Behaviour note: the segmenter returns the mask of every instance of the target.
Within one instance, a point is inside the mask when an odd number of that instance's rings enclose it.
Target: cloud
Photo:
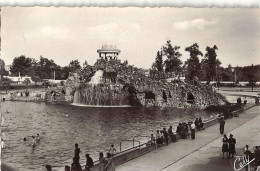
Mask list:
[[[202,18],[196,18],[198,19],[188,20],[187,20],[176,22],[173,24],[173,27],[178,30],[182,30],[197,29],[202,30],[207,26],[212,25],[216,23],[216,20],[212,20],[208,21]]]
[[[68,29],[64,27],[55,27],[49,26],[45,26],[40,29],[40,33],[44,35],[45,36],[54,38],[59,39],[66,39],[70,38],[71,40],[71,35]]]

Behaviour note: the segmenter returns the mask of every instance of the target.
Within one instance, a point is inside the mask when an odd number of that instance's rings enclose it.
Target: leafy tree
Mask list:
[[[157,53],[156,57],[155,62],[154,62],[152,67],[156,69],[157,70],[162,72],[163,70],[163,62],[162,51],[160,54],[160,51],[157,51]]]
[[[6,75],[8,75],[8,73],[5,69],[5,64],[4,59],[3,61],[0,57],[0,81],[1,81],[3,76]]]
[[[12,66],[11,66],[10,70],[12,74],[13,75],[14,75],[18,76],[20,71],[20,75],[23,76],[28,75],[29,73],[30,68],[32,65],[32,59],[28,57],[26,57],[23,55],[19,57],[15,57],[13,60]]]
[[[187,74],[186,78],[189,80],[193,80],[195,76],[199,78],[201,74],[201,66],[200,61],[198,57],[199,56],[203,56],[202,52],[199,49],[199,47],[197,43],[194,43],[194,44],[190,46],[185,48],[185,52],[186,51],[190,53],[190,58],[186,61],[187,65]]]
[[[73,72],[77,70],[80,70],[81,69],[80,62],[77,60],[72,60],[69,65],[70,71]],[[86,62],[86,61],[85,60],[85,62]]]
[[[182,62],[179,58],[183,55],[179,52],[180,46],[175,46],[173,47],[170,40],[169,39],[164,47],[163,45],[163,54],[168,58],[164,61],[165,67],[166,65],[165,71],[168,72],[179,72],[181,69]]]
[[[128,61],[126,59],[123,63],[124,65],[128,65]]]
[[[61,69],[61,73],[60,77],[61,75],[60,79],[62,80],[66,80],[68,77],[70,72],[70,68],[67,66],[66,66]]]
[[[207,52],[206,53],[203,60],[202,61],[202,66],[205,73],[205,78],[208,83],[216,77],[216,72],[217,66],[218,68],[221,64],[221,63],[217,58],[216,50],[218,50],[217,46],[215,44],[212,48],[207,46],[206,49]]]
[[[1,82],[2,85],[5,86],[6,90],[6,94],[7,92],[7,88],[8,90],[11,84],[11,80],[8,78],[4,77]]]
[[[34,85],[37,85],[37,82],[41,82],[43,80],[41,79],[37,76],[33,76],[31,77],[32,81],[36,84]]]
[[[255,84],[257,79],[256,74],[256,69],[254,65],[252,64],[251,66],[247,66],[243,68],[244,75],[246,76],[247,80],[249,82],[249,86],[250,84],[253,92],[253,88]]]
[[[41,60],[37,63],[36,72],[36,76],[37,76],[42,79],[49,79],[53,78],[53,72],[59,69],[59,66],[52,60],[47,59],[49,58],[45,58],[41,56],[40,59]]]

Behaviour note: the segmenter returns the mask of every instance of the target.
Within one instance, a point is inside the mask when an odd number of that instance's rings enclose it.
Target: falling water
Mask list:
[[[128,99],[129,93],[123,90],[123,85],[121,84],[112,83],[110,84],[106,84],[102,82],[103,76],[103,72],[102,70],[98,70],[91,79],[89,83],[77,88],[74,94],[74,98],[73,103],[76,104],[92,105],[99,106],[116,106],[129,105],[129,101]]]
[[[102,83],[103,71],[101,70],[97,70],[99,71],[96,71],[94,75],[91,79],[89,83],[90,84],[98,84]]]

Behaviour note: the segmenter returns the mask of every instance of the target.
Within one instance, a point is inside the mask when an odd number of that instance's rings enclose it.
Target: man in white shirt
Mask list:
[[[194,139],[195,139],[195,129],[196,127],[194,123],[192,121],[191,123],[191,138]]]

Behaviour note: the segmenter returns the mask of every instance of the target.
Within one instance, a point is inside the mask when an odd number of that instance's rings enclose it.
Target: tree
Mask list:
[[[4,77],[1,82],[4,87],[5,85],[6,91],[7,94],[7,88],[8,90],[11,84],[11,80],[8,78]]]
[[[77,60],[72,60],[69,64],[70,71],[73,72],[77,70],[80,70],[81,69],[80,62]]]
[[[23,55],[21,56],[17,57],[16,56],[13,60],[12,66],[11,66],[10,70],[12,74],[13,75],[14,75],[18,76],[20,72],[21,77],[22,76],[24,76],[29,74],[30,67],[32,66],[32,59],[28,57],[26,57]]]
[[[163,55],[164,55],[168,58],[164,61],[165,67],[166,65],[165,70],[167,72],[179,72],[181,69],[182,62],[179,58],[183,55],[180,53],[179,52],[180,46],[175,46],[173,47],[170,40],[169,39],[164,47],[163,45]]]
[[[126,60],[122,63],[126,66],[128,65],[128,61]]]
[[[157,51],[157,53],[155,61],[153,64],[152,68],[156,68],[155,69],[162,72],[163,70],[163,62],[162,51],[160,54],[160,51]]]
[[[40,60],[37,64],[36,69],[35,73],[36,72],[35,76],[37,76],[41,79],[52,79],[53,77],[53,72],[59,69],[59,66],[52,60],[47,59],[49,58],[45,58],[41,56],[40,59]]]
[[[3,61],[0,57],[0,81],[1,81],[4,75],[8,75],[8,73],[5,69],[5,64],[4,59]]]
[[[34,85],[37,85],[37,82],[41,82],[43,80],[41,79],[37,76],[33,76],[32,78],[31,76],[32,81],[36,84]]]
[[[256,74],[256,69],[254,65],[252,64],[251,66],[247,66],[243,68],[243,72],[246,77],[248,82],[249,82],[249,86],[250,84],[253,92],[253,88],[255,84],[257,79]]]
[[[202,66],[205,73],[205,78],[208,83],[215,78],[216,78],[216,74],[217,66],[218,68],[221,64],[221,63],[217,58],[216,50],[218,50],[217,46],[215,44],[212,48],[207,46],[206,49],[207,52],[206,53],[204,57],[204,59],[202,59]]]
[[[187,65],[187,74],[186,78],[189,80],[193,80],[195,76],[199,78],[201,74],[201,66],[200,61],[198,57],[199,56],[203,56],[202,52],[199,49],[199,47],[197,43],[194,43],[194,44],[190,46],[185,48],[185,52],[186,51],[190,53],[190,58],[186,61]]]

